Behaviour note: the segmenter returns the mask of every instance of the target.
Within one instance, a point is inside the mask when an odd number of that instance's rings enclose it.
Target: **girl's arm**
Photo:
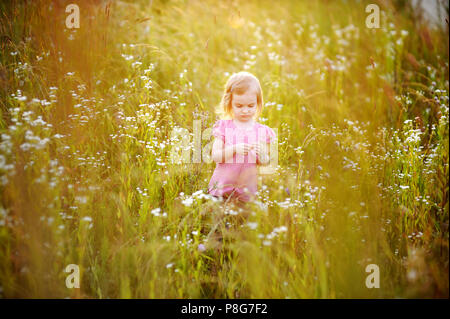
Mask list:
[[[255,150],[257,155],[256,160],[257,165],[262,165],[264,166],[269,164],[270,160],[269,154],[268,152],[270,148],[270,144],[268,142],[265,146],[264,148],[262,144],[256,144]]]
[[[225,146],[225,144],[221,139],[217,138],[215,138],[212,148],[212,160],[217,163],[220,163],[233,162],[228,159],[232,158],[235,152],[235,149],[233,145],[229,145]]]

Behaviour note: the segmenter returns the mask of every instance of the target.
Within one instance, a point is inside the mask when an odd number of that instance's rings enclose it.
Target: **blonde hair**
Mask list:
[[[225,86],[224,92],[219,106],[217,112],[222,118],[226,118],[233,119],[232,104],[232,100],[233,94],[243,95],[248,89],[255,89],[256,93],[257,101],[257,109],[255,117],[258,118],[262,111],[263,103],[263,95],[259,80],[252,74],[248,72],[243,71],[236,73],[232,74],[228,80]]]

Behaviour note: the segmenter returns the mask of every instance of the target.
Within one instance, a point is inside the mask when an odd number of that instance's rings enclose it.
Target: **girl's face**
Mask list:
[[[233,94],[232,99],[232,109],[234,118],[241,122],[247,122],[251,120],[254,116],[257,110],[257,98],[255,90],[246,90],[248,91],[241,95]]]

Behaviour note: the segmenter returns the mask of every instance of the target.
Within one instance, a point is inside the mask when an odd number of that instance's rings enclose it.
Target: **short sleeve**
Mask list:
[[[266,143],[271,143],[275,141],[276,141],[277,138],[275,133],[272,128],[271,128],[267,126],[265,127],[266,131],[265,133],[266,135]]]
[[[212,135],[220,139],[224,142],[225,142],[225,130],[224,121],[222,120],[217,120],[213,126],[212,131]]]

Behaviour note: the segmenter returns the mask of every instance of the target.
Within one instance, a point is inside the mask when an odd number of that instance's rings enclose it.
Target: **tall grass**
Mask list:
[[[382,12],[381,29],[367,29],[365,4],[345,1],[283,1],[275,6],[270,1],[172,1],[100,2],[80,1],[81,29],[70,30],[65,27],[65,6],[73,1],[1,2],[0,102],[1,108],[0,177],[0,296],[7,298],[403,298],[448,297],[449,208],[448,203],[448,118],[448,27],[432,29],[404,2],[379,2]],[[201,120],[203,130],[211,127],[217,118],[215,114],[227,76],[241,70],[248,70],[260,78],[266,103],[259,122],[278,129],[278,172],[260,176],[257,200],[242,207],[234,203],[217,201],[205,194],[215,163],[172,164],[168,157],[181,138],[189,138],[193,149],[194,120]],[[70,264],[78,264],[81,271],[80,289],[67,289],[65,267]],[[366,268],[371,263],[380,268],[380,288],[366,288]],[[190,134],[176,137],[171,132],[185,128]]]

